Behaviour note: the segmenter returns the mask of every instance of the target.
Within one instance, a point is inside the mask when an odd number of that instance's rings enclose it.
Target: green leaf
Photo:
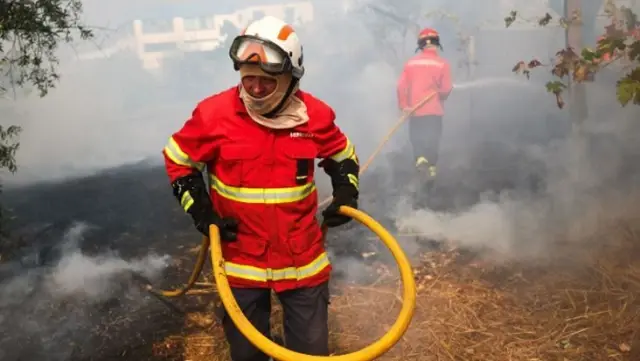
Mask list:
[[[629,55],[631,60],[634,61],[640,61],[640,40],[636,40],[630,45],[629,46]]]
[[[581,52],[581,55],[584,60],[588,62],[593,62],[597,57],[597,53],[593,50],[589,48],[583,48]]]
[[[546,83],[546,87],[547,91],[554,94],[558,94],[562,92],[566,87],[567,89],[567,85],[560,81],[550,81]]]
[[[638,67],[632,71],[618,81],[616,87],[616,91],[617,99],[622,106],[625,106],[631,102],[634,104],[639,105],[640,103],[640,67]]]

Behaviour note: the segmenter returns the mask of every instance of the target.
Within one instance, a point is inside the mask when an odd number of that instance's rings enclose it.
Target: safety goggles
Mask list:
[[[234,63],[234,67],[237,71],[242,64],[257,64],[266,73],[272,75],[279,75],[294,70],[290,59],[284,50],[272,42],[264,39],[249,35],[243,35],[235,38],[230,48],[229,54]]]

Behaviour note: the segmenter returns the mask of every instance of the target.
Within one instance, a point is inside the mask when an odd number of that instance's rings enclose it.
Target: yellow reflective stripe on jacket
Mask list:
[[[201,171],[205,168],[203,163],[195,162],[182,150],[174,139],[170,137],[167,144],[164,149],[167,156],[175,163],[184,166],[195,168]]]
[[[332,159],[337,162],[339,162],[343,161],[347,159],[352,159],[356,161],[357,163],[357,159],[354,145],[349,141],[351,140],[347,139],[347,143],[344,149],[330,157]]]
[[[349,180],[350,183],[357,189],[359,189],[359,179],[357,175],[352,174],[348,174],[347,176]]]
[[[215,190],[222,197],[235,201],[244,203],[265,204],[272,204],[296,202],[305,198],[312,194],[316,188],[313,182],[301,186],[282,188],[253,188],[235,187],[229,186],[221,182],[218,178],[211,174],[210,177],[211,188]]]
[[[180,202],[180,203],[183,208],[185,212],[187,212],[194,202],[194,200],[190,194],[189,191],[186,191],[182,196]]]
[[[327,254],[324,252],[310,263],[301,267],[290,267],[279,269],[273,269],[269,268],[265,269],[252,266],[238,264],[230,262],[225,262],[225,271],[228,276],[261,282],[289,280],[301,280],[312,277],[320,272],[330,265],[330,262]]]

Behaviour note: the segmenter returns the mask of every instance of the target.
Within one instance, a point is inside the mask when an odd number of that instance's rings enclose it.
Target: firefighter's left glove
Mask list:
[[[192,218],[196,229],[204,235],[209,237],[209,229],[210,225],[216,225],[219,229],[221,240],[228,242],[236,240],[238,223],[235,219],[226,217],[222,218],[216,213],[211,202],[207,189],[201,174],[198,172],[177,179],[172,183],[173,193],[180,203],[183,208]]]
[[[333,190],[333,199],[331,203],[322,213],[324,219],[323,224],[331,228],[343,225],[351,221],[351,217],[346,216],[339,213],[339,209],[342,205],[357,209],[358,208],[359,186],[359,165],[355,157],[340,162],[336,162],[330,159],[323,160],[320,165],[331,178]]]
[[[339,213],[339,208],[342,206],[346,206],[357,209],[358,208],[358,204],[357,200],[358,194],[357,190],[351,187],[342,187],[334,191],[333,199],[329,206],[322,212],[324,219],[322,223],[331,228],[343,225],[351,221],[351,217],[346,216]]]

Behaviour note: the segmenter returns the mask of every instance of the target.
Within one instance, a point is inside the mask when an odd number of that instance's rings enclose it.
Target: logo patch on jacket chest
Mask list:
[[[295,131],[297,132],[290,132],[289,136],[292,138],[312,138],[315,136],[311,133],[303,132],[299,132]]]

